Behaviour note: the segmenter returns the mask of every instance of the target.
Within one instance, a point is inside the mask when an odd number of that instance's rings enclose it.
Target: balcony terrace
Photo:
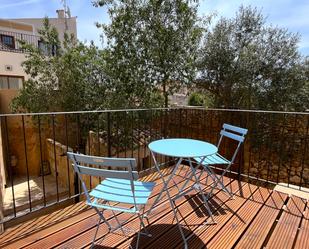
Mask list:
[[[25,51],[23,50],[19,41],[22,41],[29,45],[33,45],[37,48],[39,47],[40,43],[40,38],[39,36],[30,34],[17,32],[2,30],[0,30],[0,51],[15,52],[20,53],[24,53]]]
[[[210,201],[217,225],[203,225],[209,218],[200,198],[194,191],[176,202],[181,215],[181,220],[187,237],[190,237],[188,244],[190,248],[309,248],[309,208],[307,200],[291,195],[291,196],[271,189],[249,183],[231,179],[226,177],[224,181],[226,186],[231,189],[235,196],[234,199],[230,199],[222,190],[216,189]],[[86,208],[82,201],[63,209],[29,221],[8,229],[1,235],[0,244],[1,248],[84,248],[90,246],[95,232],[97,215],[92,209]],[[153,234],[151,238],[143,237],[140,243],[140,248],[183,248],[183,243],[166,196],[151,215],[149,221],[148,230]],[[136,234],[131,232],[128,239],[122,235],[116,233],[108,234],[107,226],[101,225],[96,242],[96,248],[127,248],[131,245],[135,246]],[[138,218],[131,218],[126,214],[118,214],[119,220],[126,220],[125,227],[138,229],[139,223]],[[156,174],[152,174],[140,180],[152,181],[156,179],[156,188],[150,200],[153,201],[162,186],[162,181],[156,178]],[[183,168],[175,179],[176,183],[180,184],[184,179],[186,167]],[[169,187],[170,192],[173,196],[178,191],[172,183]],[[165,172],[167,177],[170,171],[168,167]],[[204,185],[205,192],[208,186]],[[189,184],[188,188],[193,187]]]
[[[218,224],[210,225],[204,224],[209,218],[200,198],[194,190],[176,202],[181,214],[181,223],[189,240],[189,248],[309,248],[308,229],[309,210],[308,201],[309,174],[308,141],[309,113],[300,113],[184,108],[102,111],[89,112],[1,115],[1,135],[2,148],[0,156],[0,172],[6,172],[5,177],[1,176],[1,182],[7,182],[1,193],[4,197],[10,190],[12,210],[4,215],[2,209],[1,219],[5,230],[0,236],[0,248],[80,248],[89,247],[95,231],[97,216],[93,210],[86,207],[78,179],[65,155],[67,151],[73,150],[92,155],[123,157],[136,157],[141,180],[158,182],[148,204],[151,204],[162,187],[162,181],[153,170],[147,145],[152,141],[162,138],[182,137],[204,140],[216,144],[223,123],[228,123],[248,128],[249,132],[234,164],[229,173],[224,179],[225,186],[231,189],[235,196],[232,200],[221,190],[217,189],[209,202]],[[172,212],[165,196],[150,217],[149,230],[152,234],[152,238],[141,237],[140,248],[183,248],[183,243]],[[137,219],[129,217],[125,214],[119,214],[120,220],[125,220],[127,228],[133,228],[136,232],[131,231],[128,239],[117,233],[107,234],[107,226],[101,225],[96,242],[96,248],[126,248],[135,244],[138,226]],[[26,179],[22,206],[15,198],[16,183],[21,176]],[[39,201],[33,197],[29,180],[34,176],[41,180],[40,186],[41,200]],[[166,177],[170,174],[174,159],[169,157],[158,156],[157,160],[161,163]],[[187,168],[185,162],[175,179],[176,183],[181,183],[184,179]],[[222,154],[229,155],[233,150],[233,144],[223,143]],[[92,177],[85,179],[90,188],[96,186],[99,180]],[[49,185],[54,187],[54,196],[48,196],[46,177]],[[177,188],[171,183],[169,187],[171,195],[176,195]],[[19,159],[15,167],[9,159],[13,155]],[[204,189],[208,191],[205,180],[207,176],[205,172],[202,181]],[[218,174],[221,168],[214,168]]]

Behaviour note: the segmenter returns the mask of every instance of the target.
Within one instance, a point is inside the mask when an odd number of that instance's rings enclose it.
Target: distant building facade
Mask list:
[[[16,19],[0,19],[0,113],[10,113],[9,106],[8,106],[11,100],[23,86],[23,82],[28,79],[28,75],[24,71],[21,65],[25,60],[26,53],[22,50],[18,41],[23,40],[27,43],[38,47],[44,50],[44,45],[39,36],[38,30],[42,28],[44,18],[20,18]],[[59,34],[60,41],[64,41],[64,33],[72,34],[77,38],[77,32],[76,17],[67,16],[64,10],[57,10],[57,18],[49,18],[50,24],[56,28]]]

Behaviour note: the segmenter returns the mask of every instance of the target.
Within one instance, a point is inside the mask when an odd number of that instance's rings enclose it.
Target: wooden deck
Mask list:
[[[209,218],[199,196],[192,189],[192,193],[177,200],[179,214],[186,236],[190,237],[188,243],[190,248],[285,248],[295,248],[302,249],[309,248],[309,207],[307,201],[298,197],[292,196],[247,183],[225,178],[225,185],[233,191],[235,198],[231,199],[220,189],[216,190],[210,202],[217,224],[208,226],[204,224]],[[89,248],[95,231],[95,227],[98,217],[93,210],[88,208],[82,202],[29,221],[8,229],[0,236],[0,248]],[[153,234],[151,238],[141,236],[140,248],[183,248],[183,243],[178,228],[175,224],[173,213],[165,196],[159,206],[149,218],[150,222],[147,229]],[[129,239],[117,233],[109,234],[106,226],[102,224],[99,229],[95,248],[127,248],[131,245],[135,245],[137,233],[131,231]],[[136,218],[123,213],[118,215],[119,219],[127,221],[125,226],[136,231],[140,225]],[[151,204],[162,187],[162,180],[156,179],[157,184],[150,199]],[[179,176],[175,177],[175,181],[180,185],[183,180],[184,170],[178,172]],[[171,195],[176,195],[177,189],[172,183],[169,187]],[[142,179],[151,181],[157,178],[156,173]],[[170,169],[165,172],[167,177]],[[206,192],[208,186],[204,186]]]

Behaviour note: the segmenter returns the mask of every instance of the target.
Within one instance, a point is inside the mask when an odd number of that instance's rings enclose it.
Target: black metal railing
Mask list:
[[[17,52],[22,53],[26,51],[22,48],[20,41],[22,41],[26,43],[26,44],[33,45],[38,49],[39,45],[40,37],[36,35],[32,35],[23,33],[14,32],[10,31],[0,30],[0,51]]]
[[[308,130],[309,124],[309,113],[211,109],[187,108],[171,108],[119,110],[76,112],[13,114],[0,115],[3,164],[0,172],[6,172],[3,180],[7,182],[2,211],[6,217],[5,220],[13,219],[21,215],[68,200],[78,201],[81,191],[80,184],[66,156],[66,152],[71,150],[92,155],[120,157],[132,157],[136,158],[139,171],[144,174],[153,166],[149,155],[148,144],[152,141],[162,138],[180,137],[206,140],[216,145],[223,122],[247,128],[249,132],[234,164],[231,168],[230,177],[272,184],[282,184],[289,187],[295,184],[300,191],[309,186]],[[233,144],[225,141],[220,148],[220,152],[228,156],[233,152]],[[158,156],[158,162],[167,165],[173,162],[172,158]],[[89,177],[86,181],[90,188],[96,185],[100,179]],[[17,163],[12,160],[12,156],[17,159]],[[24,184],[22,193],[20,184]]]

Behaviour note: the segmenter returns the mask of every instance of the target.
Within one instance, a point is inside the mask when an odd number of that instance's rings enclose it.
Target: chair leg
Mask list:
[[[101,220],[101,216],[98,221],[97,226],[94,237],[92,243],[91,248],[95,247],[94,246],[95,241],[97,234],[100,224]]]

